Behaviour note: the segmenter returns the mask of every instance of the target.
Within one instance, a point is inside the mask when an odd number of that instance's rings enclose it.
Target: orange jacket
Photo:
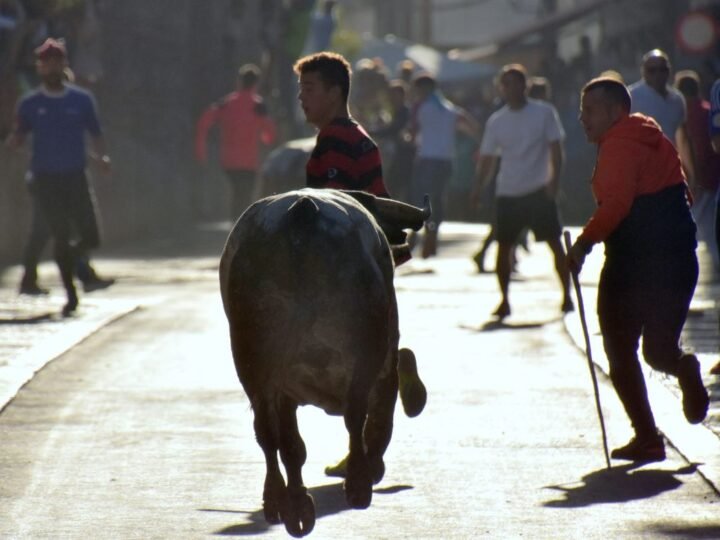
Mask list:
[[[585,226],[580,238],[587,243],[592,244],[604,241],[620,224],[629,213],[636,197],[656,193],[674,185],[686,182],[678,153],[671,142],[663,134],[658,124],[650,117],[636,113],[623,118],[610,128],[601,138],[598,145],[598,154],[592,180],[591,188],[598,207]]]
[[[202,162],[207,160],[206,140],[209,130],[215,123],[219,123],[220,133],[220,158],[222,167],[227,170],[257,170],[259,165],[259,142],[268,145],[274,142],[276,134],[275,124],[268,116],[262,98],[250,90],[232,92],[219,103],[211,105],[202,115],[197,124],[195,142],[195,158]]]

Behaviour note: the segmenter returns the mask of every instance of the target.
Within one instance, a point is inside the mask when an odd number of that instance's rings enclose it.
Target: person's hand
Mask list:
[[[581,271],[583,265],[586,257],[589,252],[588,246],[580,240],[577,240],[570,248],[566,256],[566,265],[571,272],[577,274]]]
[[[112,170],[112,165],[110,157],[106,154],[100,156],[92,154],[90,156],[92,160],[103,174],[109,174]]]

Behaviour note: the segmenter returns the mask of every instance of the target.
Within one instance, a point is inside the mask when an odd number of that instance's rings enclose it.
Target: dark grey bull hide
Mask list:
[[[315,523],[314,503],[303,482],[301,470],[306,458],[306,448],[297,428],[296,411],[298,405],[316,405],[332,415],[343,415],[349,435],[349,453],[344,487],[348,504],[354,508],[367,508],[371,501],[373,483],[380,482],[385,470],[383,457],[392,435],[394,409],[398,390],[398,314],[393,279],[394,268],[390,245],[378,222],[388,218],[401,228],[419,228],[428,214],[416,208],[382,199],[379,211],[374,197],[351,192],[305,189],[268,197],[253,204],[239,219],[229,236],[219,265],[223,305],[229,322],[232,352],[238,376],[253,408],[256,437],[264,453],[267,468],[263,494],[264,518],[270,523],[284,523],[289,534],[299,537],[310,533]],[[286,470],[287,487],[279,468],[278,451]]]

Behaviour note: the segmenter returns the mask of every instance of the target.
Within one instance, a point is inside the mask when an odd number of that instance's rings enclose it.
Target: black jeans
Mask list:
[[[652,258],[611,257],[606,260],[600,277],[597,308],[604,345],[610,368],[610,377],[636,433],[641,436],[656,433],[656,426],[648,399],[647,391],[637,352],[640,338],[643,337],[643,357],[652,368],[676,377],[682,351],[679,345],[680,336],[698,278],[698,265],[695,250],[688,248],[671,256]]]
[[[32,256],[37,258],[36,254],[40,243],[45,241],[44,235],[47,230],[54,240],[54,257],[60,271],[63,283],[68,290],[75,288],[72,284],[73,266],[78,254],[86,252],[99,246],[100,238],[92,195],[84,171],[59,174],[35,174],[31,190],[34,201],[36,216],[34,220],[30,240],[25,252],[26,266]],[[73,243],[74,234],[79,238],[78,243]]]

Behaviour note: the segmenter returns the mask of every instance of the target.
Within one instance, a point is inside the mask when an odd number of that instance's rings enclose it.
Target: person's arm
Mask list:
[[[550,142],[551,166],[551,175],[547,187],[547,192],[550,197],[555,198],[558,194],[560,177],[565,160],[562,142],[561,140]]]
[[[675,136],[678,152],[680,156],[682,165],[687,177],[688,184],[693,192],[695,188],[697,179],[697,165],[695,159],[694,147],[687,131],[686,123],[682,123],[678,128]]]
[[[479,158],[476,170],[476,179],[475,184],[471,193],[470,199],[473,206],[477,206],[486,187],[494,177],[497,171],[499,160],[499,156],[485,154],[481,154]]]
[[[198,121],[196,128],[195,143],[195,156],[197,160],[203,163],[207,161],[207,150],[206,143],[208,132],[217,121],[220,113],[220,109],[217,105],[213,105],[206,109],[203,113]]]
[[[111,170],[111,160],[106,150],[106,146],[104,138],[102,135],[91,135],[90,140],[91,147],[90,158],[97,163],[101,170],[105,173],[109,173]]]
[[[478,140],[480,132],[480,124],[471,114],[464,109],[460,108],[457,108],[457,113],[456,128],[461,132],[476,140]]]

